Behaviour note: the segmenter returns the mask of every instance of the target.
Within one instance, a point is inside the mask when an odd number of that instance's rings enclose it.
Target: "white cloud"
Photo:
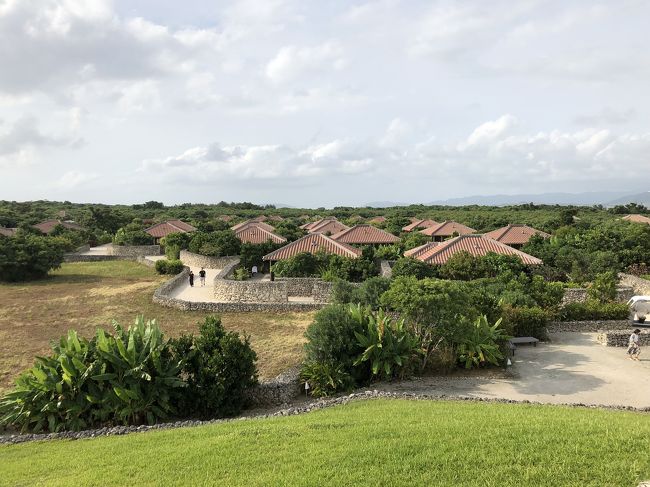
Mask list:
[[[272,81],[278,83],[288,81],[293,79],[305,72],[340,70],[344,68],[346,64],[343,54],[343,50],[339,43],[333,41],[329,41],[317,46],[307,47],[286,46],[281,48],[272,60],[267,63],[265,72],[267,77]]]
[[[431,135],[411,149],[409,144],[393,138],[391,150],[386,149],[386,137],[394,133],[409,134],[407,123],[396,119],[391,122],[387,131],[374,139],[337,139],[296,149],[284,145],[195,147],[177,156],[143,161],[142,171],[169,181],[181,180],[208,183],[265,180],[308,180],[315,177],[326,178],[339,184],[347,177],[364,177],[372,173],[390,171],[397,165],[403,170],[425,178],[442,179],[446,181],[468,179],[488,184],[509,184],[534,178],[536,182],[550,184],[560,181],[587,181],[605,178],[612,173],[620,170],[620,165],[623,160],[628,171],[635,173],[647,166],[647,154],[650,149],[650,133],[613,135],[609,130],[590,129],[573,132],[550,131],[531,134],[515,133],[515,116],[506,115],[480,125],[464,139],[453,144],[441,144]]]
[[[77,188],[95,180],[99,177],[95,174],[84,173],[74,170],[67,172],[57,179],[54,184],[58,189],[63,190],[71,190]]]

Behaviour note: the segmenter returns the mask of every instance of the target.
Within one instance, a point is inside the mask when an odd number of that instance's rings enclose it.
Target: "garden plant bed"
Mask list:
[[[191,422],[153,427],[116,428],[112,431],[89,432],[82,437],[164,429],[176,426],[180,428],[140,435],[114,436],[74,442],[51,441],[2,446],[3,480],[10,484],[16,483],[57,485],[90,484],[112,485],[165,483],[170,485],[210,483],[226,485],[351,485],[523,485],[635,485],[650,475],[650,462],[637,452],[650,450],[650,424],[643,413],[580,407],[575,408],[514,403],[507,401],[391,394],[371,391],[310,403],[246,421],[232,420],[211,424]],[[92,468],[69,469],[69,457]],[[147,450],[147,455],[135,454]]]

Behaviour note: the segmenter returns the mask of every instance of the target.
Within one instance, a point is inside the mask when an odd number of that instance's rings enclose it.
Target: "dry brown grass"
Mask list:
[[[153,269],[131,262],[117,261],[113,262],[65,264],[48,278],[37,282],[0,285],[0,390],[8,388],[19,373],[32,365],[34,356],[48,353],[50,341],[63,335],[70,329],[74,329],[84,336],[91,337],[99,326],[109,330],[113,319],[124,325],[130,324],[138,313],[148,318],[155,318],[168,337],[197,331],[197,323],[203,320],[206,313],[181,311],[160,306],[150,301],[154,291],[167,277],[158,276]],[[303,333],[313,317],[313,313],[225,313],[220,316],[227,329],[249,334],[252,345],[258,356],[259,377],[269,378],[298,363],[302,358]]]

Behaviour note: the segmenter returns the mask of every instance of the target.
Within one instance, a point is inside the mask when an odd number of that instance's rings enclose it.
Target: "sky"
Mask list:
[[[375,1],[249,0],[235,1],[163,0],[0,0],[0,201],[45,199],[103,203],[248,201],[306,207],[360,205],[376,201],[419,203],[471,195],[604,191],[648,191],[650,167],[650,28],[650,1],[525,1],[473,0],[453,1],[379,0]]]

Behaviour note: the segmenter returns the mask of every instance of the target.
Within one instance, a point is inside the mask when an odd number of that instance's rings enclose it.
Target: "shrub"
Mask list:
[[[208,256],[232,256],[240,254],[241,243],[232,230],[225,230],[207,233],[199,231],[193,233],[188,246],[190,252]]]
[[[184,335],[172,342],[174,356],[183,360],[182,373],[188,385],[187,391],[179,400],[179,409],[188,414],[196,414],[203,417],[230,416],[239,413],[246,403],[245,392],[257,383],[255,363],[258,358],[250,346],[249,337],[245,336],[241,338],[237,333],[225,331],[220,319],[215,316],[208,316],[200,327],[200,336]]]
[[[348,305],[328,305],[316,314],[314,320],[309,326],[304,334],[307,339],[305,347],[305,358],[307,363],[311,362],[325,364],[339,364],[343,366],[343,370],[353,376],[354,380],[360,382],[369,379],[369,371],[363,371],[359,369],[353,370],[353,362],[363,351],[355,336],[355,332],[363,332],[363,325],[351,316]]]
[[[180,251],[188,249],[190,240],[192,236],[190,233],[180,232],[174,232],[161,239],[161,243],[164,247],[166,257],[171,260],[179,259],[180,255]]]
[[[616,288],[618,280],[616,272],[611,271],[598,274],[597,275],[587,289],[587,294],[589,298],[603,303],[611,302],[616,299],[617,292]]]
[[[239,281],[244,281],[249,279],[249,273],[247,269],[242,267],[238,267],[234,272],[233,275],[233,279]]]
[[[36,432],[43,430],[53,431],[76,430],[103,424],[121,423],[126,424],[153,423],[174,413],[173,402],[178,389],[184,385],[179,377],[180,365],[171,355],[163,334],[154,320],[145,322],[141,316],[126,330],[114,322],[115,333],[111,335],[100,329],[92,341],[81,338],[73,331],[52,345],[52,354],[48,357],[37,357],[35,365],[17,379],[15,389],[0,400],[0,424],[11,425]]]
[[[497,365],[505,358],[500,349],[500,342],[503,342],[509,338],[501,327],[501,320],[490,326],[485,316],[481,316],[475,321],[468,334],[461,341],[457,349],[458,360],[467,369],[488,364]]]
[[[517,337],[526,336],[531,336],[543,340],[547,339],[546,330],[548,322],[548,313],[539,307],[520,307],[504,306],[502,311],[503,327],[509,334]]]
[[[300,377],[302,384],[309,384],[309,392],[312,396],[319,397],[326,397],[341,391],[351,390],[354,386],[354,381],[342,364],[337,364],[314,362],[307,362],[301,367]]]
[[[366,363],[370,366],[371,378],[391,379],[395,377],[402,377],[408,370],[412,360],[418,349],[417,340],[406,327],[404,320],[394,320],[381,309],[374,314],[369,308],[351,305],[350,312],[354,319],[363,326],[363,332],[354,332],[359,344],[364,349],[361,355],[354,362],[355,367]]]
[[[113,239],[114,244],[123,246],[132,245],[134,246],[139,245],[149,245],[153,243],[153,238],[145,232],[143,226],[139,223],[133,222],[117,230],[117,231]]]
[[[583,303],[577,302],[565,304],[560,310],[559,318],[563,321],[609,320],[623,320],[628,318],[629,314],[629,309],[626,303],[603,303],[593,300],[589,300]]]
[[[412,276],[418,279],[422,279],[436,276],[436,268],[426,263],[416,259],[405,257],[397,260],[392,269],[392,277],[395,278]]]
[[[155,262],[155,270],[160,274],[166,274],[175,275],[181,272],[184,267],[182,261],[177,259],[173,260],[164,259],[160,259]]]
[[[345,304],[353,303],[368,306],[375,310],[379,308],[380,304],[380,299],[383,294],[390,286],[390,280],[382,277],[373,277],[357,286],[340,279],[335,279],[332,290],[332,303]]]
[[[8,237],[0,236],[0,281],[26,281],[45,277],[50,270],[58,268],[63,261],[64,255],[64,246],[58,239],[30,234],[23,233],[19,231],[19,235]]]

